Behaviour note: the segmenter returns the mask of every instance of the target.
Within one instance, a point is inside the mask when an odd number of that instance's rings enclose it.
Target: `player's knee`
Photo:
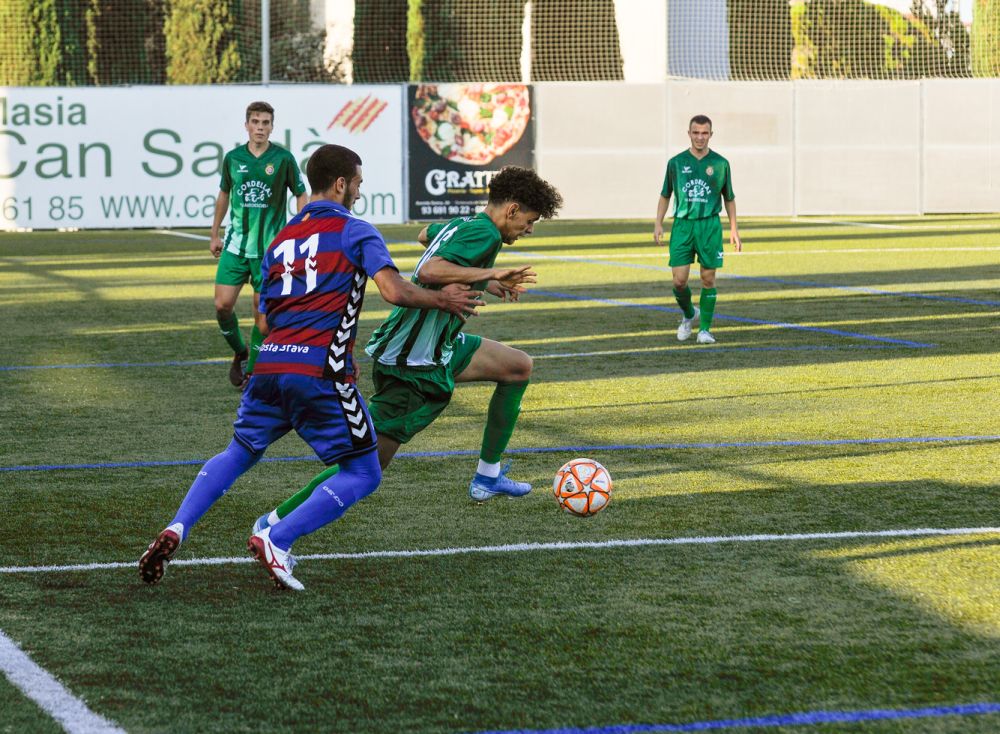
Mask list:
[[[683,289],[687,285],[688,281],[688,277],[682,277],[674,276],[672,282],[673,288],[678,289]]]
[[[528,354],[516,349],[516,357],[512,362],[508,371],[507,382],[520,382],[529,380],[531,376],[533,368],[533,360]]]
[[[715,288],[715,274],[710,274],[702,273],[700,278],[702,287],[707,288]]]
[[[351,461],[349,466],[345,463],[342,467],[341,474],[348,474],[353,482],[356,495],[359,500],[374,492],[381,483],[382,471],[376,451],[370,453]]]
[[[232,316],[234,309],[234,305],[218,298],[215,301],[215,308],[217,319],[225,319]]]

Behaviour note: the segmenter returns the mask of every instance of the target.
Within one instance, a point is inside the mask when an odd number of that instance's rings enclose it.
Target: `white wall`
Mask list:
[[[653,217],[666,161],[689,144],[685,133],[690,116],[707,113],[714,121],[713,148],[732,162],[739,213],[749,215],[899,214],[1000,211],[1000,79],[895,82],[819,81],[740,83],[672,80],[663,84],[547,83],[537,84],[537,160],[540,173],[560,188],[566,200],[563,217]]]

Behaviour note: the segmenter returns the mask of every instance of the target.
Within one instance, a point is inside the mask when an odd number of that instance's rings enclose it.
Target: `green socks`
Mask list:
[[[256,360],[259,355],[260,348],[263,341],[263,336],[259,330],[255,323],[251,333],[248,364],[246,370],[247,375],[252,374]]]
[[[289,514],[311,496],[315,488],[331,477],[338,473],[339,469],[339,465],[332,465],[312,479],[309,484],[277,507],[275,511],[278,517],[282,519]]]
[[[692,293],[690,287],[685,285],[683,289],[673,288],[673,294],[685,317],[689,319],[694,316],[694,308],[692,304]]]
[[[223,336],[235,354],[241,354],[247,350],[246,344],[243,339],[239,325],[238,317],[233,313],[226,319],[216,317]]]
[[[702,288],[700,295],[699,305],[700,311],[700,331],[709,331],[714,314],[717,296],[717,288]]]
[[[498,383],[490,402],[480,455],[482,461],[493,464],[500,461],[514,430],[520,410],[521,399],[530,381],[512,383]]]

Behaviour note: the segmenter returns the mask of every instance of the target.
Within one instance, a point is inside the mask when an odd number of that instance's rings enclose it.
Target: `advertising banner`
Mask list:
[[[445,219],[473,214],[486,203],[489,180],[505,165],[534,166],[534,145],[533,92],[528,84],[472,84],[433,84],[411,85],[408,90],[409,160],[409,218],[414,220]]]
[[[325,143],[345,145],[361,155],[364,182],[354,212],[373,223],[402,222],[406,214],[401,173],[403,154],[403,86],[280,85],[251,87],[0,88],[0,229],[179,227],[210,227],[225,153],[248,140],[244,113],[249,102],[262,99],[276,108],[272,141],[289,149],[303,167],[312,150]]]

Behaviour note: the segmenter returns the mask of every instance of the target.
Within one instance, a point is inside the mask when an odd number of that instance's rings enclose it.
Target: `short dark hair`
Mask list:
[[[488,200],[489,204],[502,204],[508,202],[514,202],[525,208],[536,212],[543,218],[552,218],[563,203],[562,197],[554,187],[540,177],[534,170],[515,166],[506,166],[490,181]]]
[[[352,150],[343,146],[332,144],[325,144],[316,149],[311,155],[306,165],[306,173],[312,192],[316,193],[326,191],[341,177],[350,181],[356,173],[356,168],[362,164],[360,156]]]
[[[264,101],[254,101],[247,106],[246,113],[246,117],[245,121],[249,121],[252,112],[264,112],[270,114],[273,123],[274,117],[274,108],[268,103]]]
[[[692,124],[695,124],[701,125],[708,124],[711,130],[712,125],[712,121],[708,116],[701,114],[693,116],[689,122],[689,130]]]

